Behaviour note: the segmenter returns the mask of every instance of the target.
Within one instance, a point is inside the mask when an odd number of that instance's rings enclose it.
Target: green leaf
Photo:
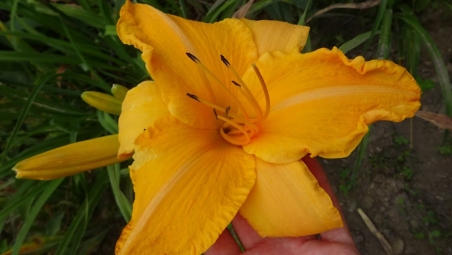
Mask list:
[[[391,45],[391,32],[392,16],[393,12],[392,9],[389,9],[385,11],[381,27],[380,33],[380,37],[377,50],[377,58],[382,59],[388,59],[390,53]]]
[[[429,35],[426,30],[422,27],[414,14],[410,12],[408,8],[403,8],[403,14],[396,16],[400,19],[413,28],[415,32],[419,35],[427,49],[433,61],[434,66],[436,71],[444,100],[445,101],[446,113],[448,116],[452,116],[452,88],[449,77],[447,69],[441,54],[438,48]]]
[[[98,110],[97,113],[98,118],[100,123],[105,130],[106,130],[111,134],[117,134],[118,132],[118,126],[117,121],[112,118],[111,115],[105,112]]]
[[[132,211],[132,207],[129,201],[121,190],[120,187],[120,173],[119,175],[120,168],[120,164],[116,164],[114,165],[107,166],[109,178],[112,189],[115,199],[116,203],[118,206],[122,215],[125,220],[125,222],[129,222],[131,218]]]
[[[339,48],[344,54],[354,49],[363,43],[370,39],[371,35],[372,35],[372,31],[367,32],[363,33],[362,33],[350,40],[341,45]]]
[[[98,175],[96,180],[92,187],[88,193],[86,198],[84,202],[80,207],[68,228],[65,235],[56,250],[55,255],[67,255],[78,254],[78,248],[82,238],[85,233],[88,222],[106,187],[107,183],[106,171],[101,171]]]
[[[55,190],[61,183],[65,179],[61,178],[61,179],[45,182],[46,185],[44,190],[35,203],[32,207],[23,224],[19,232],[16,237],[16,239],[12,248],[12,255],[18,255],[21,247],[35,219],[43,206]]]
[[[374,22],[373,23],[373,28],[372,28],[370,37],[365,46],[364,45],[363,53],[366,52],[374,35],[376,34],[383,18],[385,14],[386,8],[386,7],[388,4],[388,0],[381,0],[381,2],[379,6],[378,12]]]
[[[31,94],[25,105],[20,113],[20,114],[12,132],[8,140],[7,140],[5,148],[1,156],[0,161],[1,163],[6,156],[10,149],[12,143],[17,133],[25,119],[38,93],[43,86],[50,80],[60,75],[58,74],[51,74],[53,73],[43,76],[37,83],[37,84],[31,93]]]
[[[116,26],[114,25],[109,25],[105,26],[105,32],[104,34],[106,35],[117,36]]]
[[[416,81],[419,85],[422,91],[424,92],[428,91],[432,89],[436,86],[435,82],[429,79],[425,79],[425,80],[418,77],[415,77]]]

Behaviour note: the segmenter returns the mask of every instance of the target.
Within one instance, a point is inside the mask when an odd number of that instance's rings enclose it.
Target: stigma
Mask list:
[[[230,105],[224,106],[203,99],[193,94],[187,93],[187,96],[213,109],[213,117],[217,120],[223,122],[219,131],[222,137],[228,142],[232,144],[242,146],[248,144],[255,135],[259,133],[258,123],[268,117],[270,110],[270,99],[267,87],[263,77],[256,65],[253,62],[252,67],[261,85],[263,93],[265,97],[265,109],[261,107],[249,88],[227,59],[221,54],[220,59],[236,79],[230,81],[234,86],[229,88],[195,56],[190,53],[185,53],[189,58],[200,67],[205,76],[212,78],[216,82],[215,86],[219,86],[237,103],[233,106],[238,108],[232,110]],[[246,109],[239,99],[238,95],[242,96],[249,106]],[[208,84],[210,92],[213,93],[211,84]],[[234,87],[237,91],[233,91]]]

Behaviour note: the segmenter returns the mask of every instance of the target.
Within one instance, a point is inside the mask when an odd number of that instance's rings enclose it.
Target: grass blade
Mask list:
[[[372,34],[372,31],[370,31],[361,34],[346,42],[339,47],[340,50],[345,54],[354,49],[363,43],[367,41],[371,38]]]
[[[50,80],[60,75],[61,74],[55,74],[51,73],[46,75],[45,75],[39,80],[31,93],[31,94],[27,102],[20,113],[17,121],[13,129],[9,138],[6,143],[5,148],[0,158],[0,163],[1,161],[2,163],[5,158],[11,147],[11,145],[17,133],[25,119],[38,93],[44,85],[45,84]]]
[[[393,13],[392,9],[387,9],[384,14],[384,15],[380,32],[380,37],[378,45],[376,57],[379,59],[388,59],[391,47],[391,35],[392,13]]]
[[[452,116],[452,89],[449,77],[447,68],[440,52],[438,48],[435,44],[430,36],[427,32],[421,25],[417,19],[412,13],[405,9],[404,14],[402,15],[398,15],[397,17],[413,28],[413,29],[419,36],[423,42],[427,49],[432,59],[438,78],[444,100],[445,101],[446,113],[448,116]]]
[[[80,207],[67,230],[67,231],[63,239],[60,243],[54,255],[60,255],[77,254],[79,245],[84,234],[86,230],[87,223],[91,217],[94,210],[100,199],[102,194],[106,187],[107,183],[106,179],[107,179],[106,173],[107,172],[103,171],[98,174],[96,181],[93,185],[86,198],[84,202]]]
[[[117,164],[113,165],[107,166],[109,178],[112,189],[115,199],[116,202],[120,210],[120,211],[126,222],[129,222],[131,218],[132,208],[132,207],[129,201],[124,194],[120,189],[120,172],[119,174],[120,169],[119,164]]]
[[[18,255],[21,247],[29,231],[37,216],[46,202],[56,189],[61,183],[65,179],[63,178],[51,181],[45,183],[46,187],[33,206],[30,212],[27,216],[17,236],[16,235],[16,240],[12,248],[12,255]]]

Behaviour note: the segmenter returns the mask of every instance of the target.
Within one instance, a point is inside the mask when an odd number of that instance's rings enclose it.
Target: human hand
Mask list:
[[[242,254],[239,247],[227,229],[223,232],[211,248],[204,253],[207,255],[234,255],[239,254],[248,255],[261,254],[290,255],[294,254],[301,255],[324,255],[328,254],[343,255],[352,255],[359,254],[353,241],[345,221],[344,222],[344,227],[320,233],[320,238],[316,238],[315,235],[299,237],[262,238],[257,233],[239,213],[233,220],[232,225],[246,251]],[[320,164],[315,160],[308,156],[302,159],[316,178],[323,189],[328,193],[332,200],[335,207],[341,212],[340,206],[331,188]],[[341,211],[342,218],[344,218]]]

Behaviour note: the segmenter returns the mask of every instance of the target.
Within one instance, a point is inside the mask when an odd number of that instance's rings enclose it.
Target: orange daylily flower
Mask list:
[[[366,62],[361,56],[349,61],[336,47],[332,50],[322,49],[306,54],[299,53],[308,35],[308,28],[275,21],[257,21],[229,19],[213,24],[200,23],[165,14],[149,6],[127,2],[121,10],[117,31],[121,40],[138,48],[154,81],[145,81],[127,93],[119,120],[119,158],[135,153],[130,172],[135,192],[132,219],[124,230],[116,246],[116,254],[200,254],[209,248],[237,213],[241,214],[261,236],[300,236],[314,234],[342,226],[341,217],[328,196],[300,159],[306,155],[336,158],[348,156],[368,130],[367,125],[379,120],[399,121],[412,116],[419,107],[420,90],[412,76],[403,68],[389,61],[375,60]]]

